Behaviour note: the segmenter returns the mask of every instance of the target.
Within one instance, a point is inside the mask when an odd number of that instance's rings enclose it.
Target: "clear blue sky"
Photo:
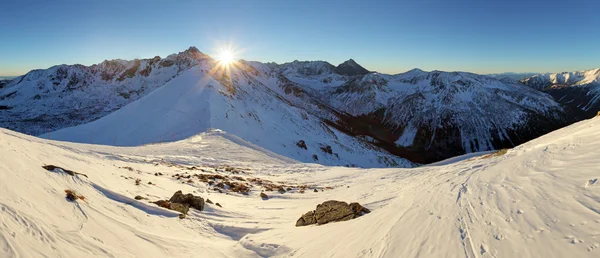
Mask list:
[[[0,2],[0,75],[20,75],[30,70],[64,63],[69,64],[79,63],[88,65],[115,58],[129,59],[162,56],[181,51],[192,45],[211,55],[220,45],[230,42],[242,50],[238,57],[247,60],[285,62],[296,60],[325,60],[337,65],[351,57],[368,69],[389,73],[399,73],[416,67],[426,70],[470,71],[480,73],[505,72],[556,72],[600,68],[600,2],[592,0],[548,1],[480,0],[350,1],[291,1],[283,0],[261,1],[240,0],[230,1],[114,1],[110,0],[86,1],[34,1],[21,0]]]

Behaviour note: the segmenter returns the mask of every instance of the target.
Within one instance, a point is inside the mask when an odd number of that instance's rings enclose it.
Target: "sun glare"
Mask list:
[[[228,65],[235,61],[235,59],[234,52],[230,49],[224,48],[220,50],[218,54],[217,59],[222,65]]]

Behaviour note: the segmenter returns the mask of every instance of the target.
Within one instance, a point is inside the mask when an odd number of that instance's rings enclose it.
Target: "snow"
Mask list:
[[[397,145],[403,146],[406,147],[412,145],[412,144],[417,133],[417,128],[415,128],[411,126],[407,126],[404,130],[402,135],[399,137],[395,143]]]
[[[120,147],[61,142],[32,137],[0,128],[0,257],[361,257],[598,257],[600,237],[600,191],[597,150],[600,146],[600,118],[595,118],[571,125],[509,150],[504,155],[482,155],[411,169],[396,168],[370,169],[334,167],[303,163],[284,158],[243,140],[223,137],[224,132],[214,130],[179,141],[133,147]],[[215,166],[226,165],[244,168],[250,173],[241,175],[292,183],[334,187],[320,192],[267,192],[271,198],[265,201],[259,197],[260,188],[254,187],[248,196],[214,192],[201,182],[183,183],[170,176],[187,170],[168,163],[199,167],[213,172]],[[319,226],[294,227],[295,221],[304,213],[327,199],[361,203],[373,212],[356,219]],[[177,190],[196,194],[220,203],[223,207],[208,204],[205,211],[191,211],[185,219],[176,218],[177,213],[131,198],[137,194],[153,200],[168,198]],[[51,164],[87,174],[89,178],[49,172],[40,167],[45,164]],[[64,189],[72,189],[85,196],[85,201],[69,202],[64,197]],[[122,176],[140,178],[143,184],[138,185]],[[159,171],[165,176],[154,176]],[[131,167],[133,171],[121,167]]]
[[[319,118],[282,100],[281,89],[269,80],[251,75],[247,71],[247,67],[231,67],[226,78],[232,78],[232,87],[228,86],[228,81],[223,81],[223,74],[207,72],[215,69],[206,64],[193,67],[142,98],[100,119],[89,123],[52,132],[41,135],[42,138],[74,142],[123,146],[133,146],[146,144],[182,140],[215,129],[220,129],[228,135],[234,136],[270,151],[301,162],[316,162],[328,165],[342,165],[366,167],[387,167],[392,166],[413,167],[412,163],[374,147],[366,147],[367,143],[338,131],[322,122]],[[330,145],[334,153],[323,152],[320,147]],[[295,144],[301,140],[305,141],[307,149],[300,148]],[[318,160],[313,159],[313,155],[317,155]]]

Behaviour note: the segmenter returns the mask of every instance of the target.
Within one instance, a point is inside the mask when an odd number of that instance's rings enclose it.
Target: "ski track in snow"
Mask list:
[[[133,147],[117,147],[50,141],[0,129],[0,257],[340,257],[600,257],[600,167],[597,150],[600,145],[600,117],[574,124],[509,150],[503,155],[472,154],[417,168],[360,169],[300,163],[274,154],[238,138],[224,137],[217,132],[192,137],[182,141]],[[256,187],[248,196],[213,192],[200,182],[182,184],[170,176],[185,171],[175,166],[154,165],[161,162],[203,167],[227,165],[249,169],[250,176],[285,182],[334,187],[321,192],[287,193],[268,192],[270,200],[262,200]],[[295,220],[318,204],[331,199],[359,203],[373,211],[357,219],[319,226],[295,227]],[[177,213],[132,198],[138,194],[153,200],[168,199],[177,189],[222,203],[223,207],[207,204],[205,211],[191,210],[186,219],[177,219]],[[49,172],[40,167],[45,164],[52,164],[87,174],[89,178]],[[70,202],[65,199],[64,189],[73,189],[86,197],[86,201]],[[125,176],[142,179],[139,186]],[[154,176],[159,171],[165,176]]]

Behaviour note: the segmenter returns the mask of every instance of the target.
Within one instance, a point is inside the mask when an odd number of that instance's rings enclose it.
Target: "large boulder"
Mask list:
[[[174,193],[174,194],[169,200],[170,203],[176,203],[185,204],[201,211],[204,209],[204,199],[198,196],[195,196],[191,194],[186,194],[184,195],[180,190]]]
[[[296,222],[296,226],[304,226],[314,224],[322,225],[331,222],[344,221],[356,218],[370,212],[371,211],[357,203],[353,203],[349,204],[345,202],[340,201],[330,200],[318,205],[317,206],[316,210],[308,212],[300,217]]]

